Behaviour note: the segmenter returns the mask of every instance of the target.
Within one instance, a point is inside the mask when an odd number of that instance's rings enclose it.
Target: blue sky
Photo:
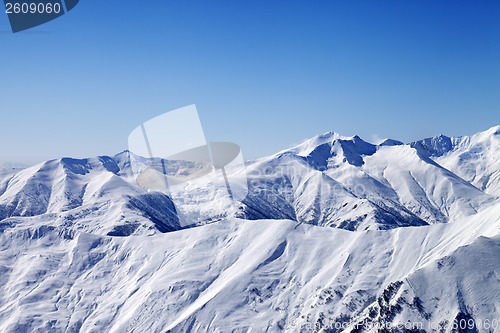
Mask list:
[[[0,15],[0,111],[2,127],[0,131],[0,160],[30,163],[64,156],[83,157],[117,153],[126,149],[128,134],[140,123],[164,112],[193,103],[197,105],[208,141],[232,141],[241,145],[246,158],[251,159],[270,154],[317,134],[331,130],[346,135],[357,134],[369,141],[377,137],[391,137],[405,142],[441,133],[449,135],[472,134],[500,123],[500,1],[274,1],[152,1],[82,0],[75,9],[62,17],[35,29],[15,34],[10,32],[6,15]]]

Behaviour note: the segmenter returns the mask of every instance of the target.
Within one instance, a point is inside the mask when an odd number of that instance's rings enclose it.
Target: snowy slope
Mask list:
[[[372,327],[392,327],[403,326],[409,321],[414,324],[407,326],[414,328],[418,327],[429,331],[442,329],[444,332],[461,329],[466,332],[495,332],[500,330],[497,324],[500,310],[500,279],[498,269],[500,265],[500,235],[492,238],[480,237],[471,244],[460,247],[452,253],[413,273],[407,277],[391,284],[384,290],[375,303],[366,309],[355,321],[360,323],[365,321],[370,324],[363,325],[367,331],[378,332]]]
[[[422,322],[453,320],[464,305],[476,321],[498,318],[498,259],[500,254],[498,244],[500,221],[498,205],[456,223],[377,231],[351,232],[338,229],[317,227],[285,220],[263,221],[230,220],[175,232],[150,236],[109,237],[73,231],[66,226],[50,227],[35,219],[12,226],[5,226],[1,235],[0,331],[49,331],[98,331],[121,332],[137,331],[208,332],[246,331],[250,328],[258,332],[315,331],[339,321],[362,319],[373,308],[373,319],[395,322],[408,318],[416,318]],[[378,300],[391,285],[402,281],[406,283],[398,289],[414,288],[405,296],[410,303],[417,297],[423,301],[423,312],[430,314],[430,319],[421,318],[414,308],[406,306],[394,316],[390,315],[391,308],[380,310]],[[389,295],[388,302],[397,301],[399,295]],[[433,299],[430,293],[445,293],[438,299]],[[475,274],[469,274],[473,261]],[[465,250],[467,259],[461,259]]]

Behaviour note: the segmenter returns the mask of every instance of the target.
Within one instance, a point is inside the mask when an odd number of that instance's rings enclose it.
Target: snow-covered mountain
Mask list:
[[[334,133],[327,133],[311,139],[298,146],[249,164],[245,173],[234,177],[247,176],[250,193],[237,210],[231,210],[225,205],[214,205],[212,198],[196,203],[200,211],[212,211],[221,220],[230,216],[248,219],[290,219],[298,222],[350,230],[365,229],[389,229],[397,227],[444,223],[476,213],[481,207],[495,200],[499,179],[500,153],[498,127],[470,137],[444,140],[442,136],[404,145],[393,140],[391,144],[372,145],[357,137],[343,137]],[[115,228],[136,232],[172,231],[179,229],[170,198],[160,192],[148,191],[138,186],[131,163],[142,160],[128,151],[112,157],[105,156],[79,160],[68,158],[49,161],[0,178],[0,219],[55,214],[59,219],[81,221],[84,216],[107,215],[108,226],[82,223],[82,228],[89,232],[114,232]],[[455,145],[445,143],[454,141]]]
[[[306,223],[339,227],[350,230],[359,229],[388,229],[401,226],[445,223],[454,219],[474,214],[483,205],[495,199],[493,195],[489,195],[442,166],[410,145],[386,144],[376,146],[366,142],[357,136],[346,138],[334,133],[328,133],[309,140],[298,146],[254,163],[250,167],[250,194],[246,201],[251,212],[254,207],[260,208],[265,212],[274,211],[278,206],[282,211],[263,218],[288,218]],[[251,190],[257,186],[266,189],[270,188],[271,183],[274,191],[271,198],[262,196],[259,191]],[[483,150],[483,154],[497,156],[500,152],[499,146],[490,145]],[[495,156],[488,163],[488,168],[497,172],[500,164]],[[283,203],[276,206],[274,202]],[[490,140],[498,140],[497,136]]]
[[[494,126],[488,130],[471,136],[455,137],[450,138],[442,135],[411,143],[411,146],[416,148],[420,153],[433,159],[438,163],[472,184],[483,191],[491,195],[500,196],[500,126]]]
[[[123,153],[112,157],[102,157],[78,160],[69,158],[49,161],[9,175],[0,181],[0,218],[10,223],[15,223],[34,217],[47,220],[54,225],[69,224],[76,230],[94,233],[117,235],[126,235],[134,233],[142,233],[167,232],[179,229],[171,200],[162,193],[150,193],[135,184],[132,175],[128,174],[129,153]]]
[[[137,184],[137,163],[147,165],[147,160],[127,152],[110,157],[52,160],[26,169],[0,173],[0,332],[249,332],[499,332],[500,307],[500,215],[499,182],[500,126],[468,137],[452,138],[440,136],[406,144],[390,139],[376,146],[359,138],[326,133],[297,146],[248,164],[245,174],[239,171],[229,176],[248,180],[249,195],[235,209],[212,197],[198,202],[193,213],[217,216],[208,224],[183,227],[179,224],[172,199],[162,192],[147,190]],[[190,172],[189,165],[176,161],[166,161],[168,169]],[[452,327],[455,321],[470,324],[469,330]],[[409,321],[420,327],[409,329],[397,328]]]

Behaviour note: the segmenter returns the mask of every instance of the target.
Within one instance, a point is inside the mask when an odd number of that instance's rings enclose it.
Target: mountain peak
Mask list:
[[[338,142],[345,143],[350,142],[356,146],[363,146],[368,145],[373,146],[372,144],[365,141],[357,135],[351,136],[344,136],[338,133],[334,132],[328,132],[315,136],[292,148],[286,151],[291,151],[295,153],[300,156],[307,156],[313,151],[320,146],[327,144],[328,146],[333,147],[337,141]]]
[[[393,146],[404,145],[404,143],[400,141],[388,138],[386,139],[384,139],[380,144],[379,142],[378,146]]]
[[[333,157],[341,161],[345,161],[352,165],[361,166],[364,162],[362,156],[371,155],[376,152],[376,146],[363,140],[362,138],[356,135],[350,137],[344,136],[334,132],[327,132],[307,140],[301,144],[290,149],[286,150],[280,153],[291,153],[306,159],[311,166],[322,169],[326,168],[329,160]]]
[[[495,125],[497,126],[494,126],[484,132],[490,135],[500,135],[500,125]]]
[[[475,142],[487,141],[494,137],[500,136],[500,125],[496,125],[488,129],[488,130],[477,133],[471,136]]]
[[[336,132],[330,131],[313,137],[305,142],[304,143],[308,142],[315,143],[318,145],[325,143],[332,143],[337,140],[348,140],[354,138],[352,137],[344,136]]]
[[[410,143],[410,146],[418,151],[428,157],[438,157],[443,155],[447,153],[452,150],[453,150],[454,146],[452,141],[450,137],[441,134],[436,136],[413,142]]]

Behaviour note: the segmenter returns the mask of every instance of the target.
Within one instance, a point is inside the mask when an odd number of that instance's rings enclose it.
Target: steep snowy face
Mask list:
[[[286,153],[250,165],[247,170],[247,175],[249,183],[249,193],[247,197],[242,203],[242,208],[239,216],[248,219],[292,219],[302,223],[334,227],[350,230],[381,229],[388,229],[401,226],[418,225],[428,224],[395,202],[376,202],[355,194],[341,183],[330,176],[325,172],[312,167],[304,157]]]
[[[486,193],[496,196],[500,196],[500,126],[495,126],[486,131],[470,136],[451,138],[452,145],[452,149],[440,155],[432,154],[428,155],[435,161]]]

